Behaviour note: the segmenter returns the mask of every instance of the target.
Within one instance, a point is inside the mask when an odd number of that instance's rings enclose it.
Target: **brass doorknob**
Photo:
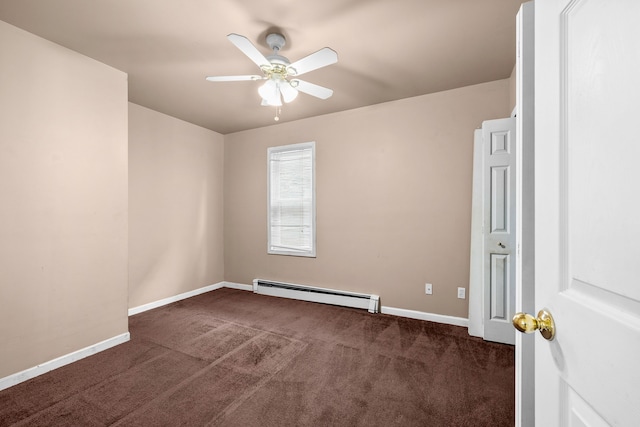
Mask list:
[[[546,309],[542,309],[538,313],[537,317],[533,317],[532,315],[520,312],[515,314],[512,321],[515,328],[519,331],[525,333],[531,333],[538,329],[542,336],[549,341],[553,340],[555,336],[555,325],[554,320],[550,312]]]

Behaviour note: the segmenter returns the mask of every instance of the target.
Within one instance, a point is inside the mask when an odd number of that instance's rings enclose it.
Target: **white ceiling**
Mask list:
[[[265,35],[275,29],[285,35],[287,42],[281,53],[293,62],[326,46],[338,52],[338,63],[306,74],[304,80],[334,89],[334,96],[324,101],[302,93],[293,103],[284,105],[280,122],[314,116],[506,78],[510,77],[515,61],[515,17],[522,0],[0,0],[0,19],[129,73],[129,101],[225,134],[274,124],[274,108],[261,106],[257,89],[260,82],[206,82],[205,77],[211,75],[260,74],[260,69],[225,38],[230,32],[246,36],[266,55],[270,53],[265,41]],[[47,70],[42,70],[42,77],[46,78]]]

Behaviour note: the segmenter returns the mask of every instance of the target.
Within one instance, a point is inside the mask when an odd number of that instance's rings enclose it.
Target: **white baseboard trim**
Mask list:
[[[468,318],[465,318],[443,315],[418,311],[382,306],[381,309],[381,313],[410,318],[435,322],[457,326],[468,327]]]
[[[469,322],[467,318],[443,315],[417,311],[384,306],[380,306],[380,313],[416,319],[421,320],[425,320],[445,324],[464,327],[468,327]],[[253,286],[251,285],[228,282],[222,282],[225,287],[250,291],[253,291]]]
[[[191,291],[139,306],[128,309],[129,316],[130,316],[188,298],[225,287],[228,288],[249,291],[253,291],[253,285],[224,281],[197,289]],[[424,312],[384,306],[381,306],[380,313],[410,318],[435,322],[445,324],[467,327],[469,322],[467,318],[463,318]]]
[[[220,282],[215,284],[207,286],[190,291],[170,297],[128,309],[128,315],[131,316],[137,314],[156,308],[175,302],[211,291],[224,287],[226,282]]]
[[[0,379],[0,391],[43,374],[71,363],[126,342],[130,340],[130,334],[127,332],[95,344],[62,356],[57,358]]]
[[[228,282],[224,281],[226,282],[222,282],[224,287],[235,289],[250,291],[253,291],[253,285],[241,284],[240,283]]]

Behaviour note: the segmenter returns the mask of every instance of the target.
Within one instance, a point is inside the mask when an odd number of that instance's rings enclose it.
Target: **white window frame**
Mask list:
[[[315,171],[316,167],[315,162],[315,141],[274,147],[268,148],[267,163],[267,216],[268,254],[310,257],[316,257],[316,176]],[[275,246],[272,240],[272,188],[271,175],[272,155],[283,152],[303,150],[311,149],[312,162],[311,191],[312,196],[311,207],[311,248],[279,247]]]

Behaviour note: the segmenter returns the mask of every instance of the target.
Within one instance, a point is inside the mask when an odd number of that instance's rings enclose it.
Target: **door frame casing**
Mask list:
[[[516,22],[516,132],[517,158],[516,184],[518,189],[516,197],[516,245],[517,249],[516,264],[516,283],[515,310],[519,312],[534,313],[535,305],[535,197],[534,172],[535,164],[534,69],[535,49],[534,42],[535,11],[534,1],[523,3],[517,15]],[[516,376],[515,386],[516,396],[516,426],[533,426],[535,422],[535,341],[534,337],[516,334],[515,358]]]

